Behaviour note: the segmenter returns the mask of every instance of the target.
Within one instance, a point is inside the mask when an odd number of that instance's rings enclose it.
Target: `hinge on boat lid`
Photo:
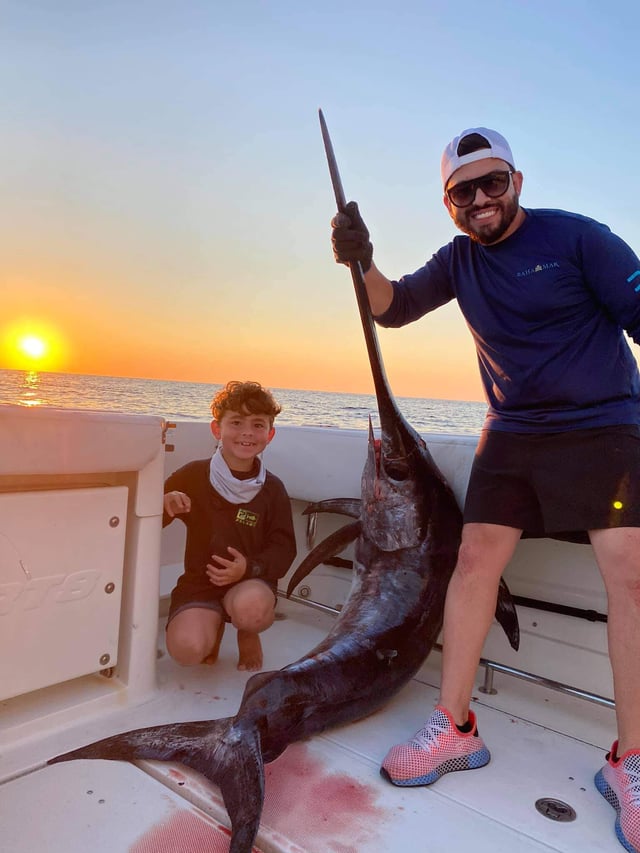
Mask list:
[[[554,798],[540,798],[535,803],[536,809],[544,816],[557,822],[569,822],[575,820],[577,816],[576,812],[569,804]]]
[[[164,421],[162,431],[162,442],[165,447],[165,452],[173,452],[175,449],[175,445],[171,443],[167,443],[166,439],[168,430],[177,428],[175,423]]]

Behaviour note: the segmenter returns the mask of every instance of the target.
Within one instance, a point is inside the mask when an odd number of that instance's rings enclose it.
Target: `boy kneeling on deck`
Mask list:
[[[277,581],[286,574],[297,552],[289,497],[281,480],[266,469],[260,455],[275,435],[274,419],[282,410],[269,391],[256,382],[231,381],[213,398],[211,431],[219,443],[213,457],[188,463],[169,476],[165,483],[163,527],[180,517],[187,529],[183,572],[172,592],[166,634],[167,650],[178,663],[185,666],[216,661],[226,622],[231,622],[236,629],[239,653],[238,670],[261,670],[263,657],[259,634],[274,623]]]

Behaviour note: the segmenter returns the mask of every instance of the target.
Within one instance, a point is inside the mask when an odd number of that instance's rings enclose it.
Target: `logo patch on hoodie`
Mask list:
[[[246,509],[239,508],[235,518],[235,522],[250,527],[254,527],[258,524],[259,515]]]

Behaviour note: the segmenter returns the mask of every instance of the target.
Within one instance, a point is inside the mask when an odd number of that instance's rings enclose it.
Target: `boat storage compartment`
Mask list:
[[[147,701],[156,691],[155,673],[164,458],[165,421],[160,417],[0,404],[0,700],[4,724],[0,732],[0,754],[34,734],[48,716],[50,728],[67,726],[108,710]]]
[[[110,487],[0,493],[0,648],[12,651],[0,657],[0,700],[114,666],[117,661],[128,488]]]

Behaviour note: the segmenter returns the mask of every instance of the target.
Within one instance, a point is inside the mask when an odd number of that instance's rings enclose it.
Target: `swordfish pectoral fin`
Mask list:
[[[297,568],[290,580],[287,589],[287,598],[291,595],[294,589],[314,568],[325,560],[338,554],[349,544],[357,539],[360,533],[361,525],[360,520],[346,525],[328,536],[307,555]]]
[[[358,498],[337,498],[335,499],[329,499],[316,502],[309,504],[303,511],[302,515],[308,515],[319,512],[339,514],[355,518],[360,518],[362,500]]]
[[[495,615],[496,619],[505,632],[511,646],[515,650],[519,649],[520,636],[519,623],[514,601],[505,581],[501,577],[498,593]]]

